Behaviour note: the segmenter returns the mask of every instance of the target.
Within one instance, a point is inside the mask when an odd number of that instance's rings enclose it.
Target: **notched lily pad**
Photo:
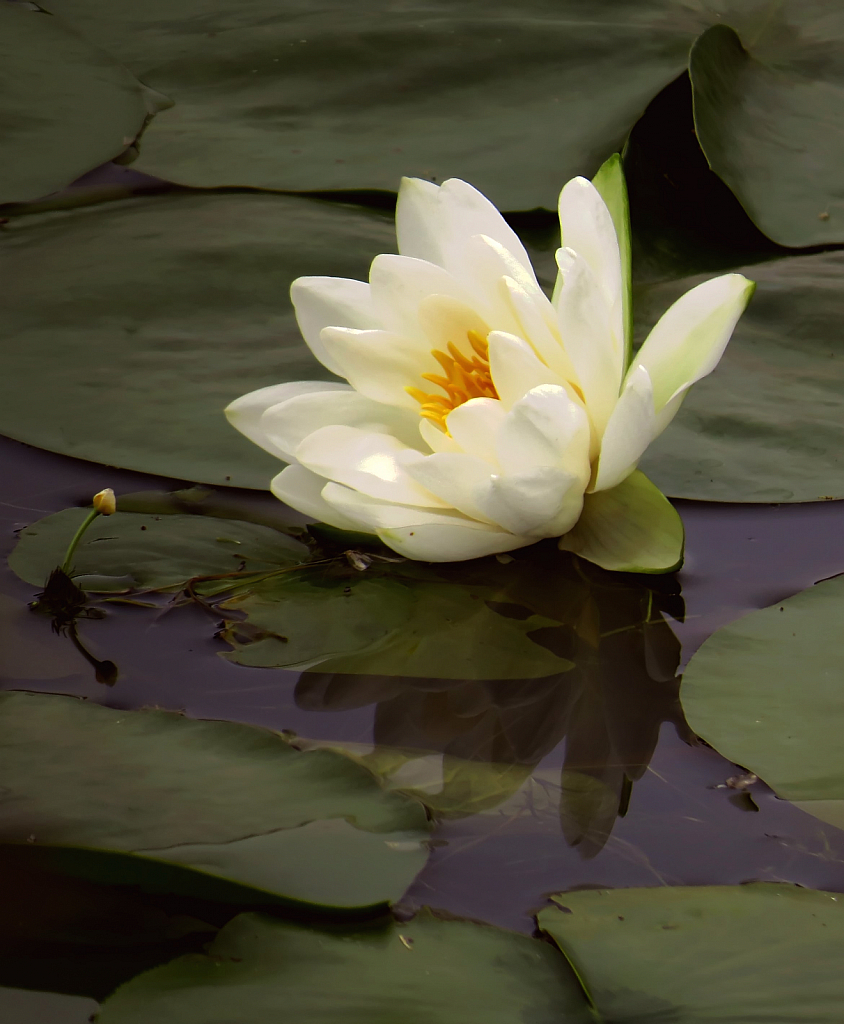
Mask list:
[[[538,913],[539,927],[549,934],[570,960],[601,1020],[670,1021],[674,1024],[711,1024],[715,1022],[786,1021],[796,1024],[837,1024],[844,992],[844,978],[840,969],[840,950],[844,937],[844,896],[782,884],[756,883],[737,886],[574,891],[551,897],[556,905]]]
[[[347,909],[388,903],[398,898],[426,862],[428,825],[422,805],[402,794],[386,792],[370,772],[335,750],[298,751],[277,734],[240,724],[191,720],[174,713],[155,711],[118,711],[66,697],[11,692],[0,696],[0,749],[4,766],[4,799],[0,805],[0,842],[131,854],[123,880],[138,881],[137,857],[159,864],[181,866],[282,899]]]
[[[235,1019],[241,1024],[311,1022],[315,1024],[371,1024],[375,1021],[436,1021],[440,1024],[464,1024],[469,1020],[495,1024],[586,1024],[591,1019],[579,984],[551,945],[514,933],[467,921],[441,920],[425,910],[408,922],[365,932],[323,932],[252,914],[237,917],[221,931],[206,955],[188,955],[133,979],[105,1001],[96,1021],[103,1024],[224,1024]]]
[[[717,631],[693,656],[683,677],[682,692],[683,704],[691,727],[726,757],[758,775],[780,795],[827,822],[844,829],[844,759],[841,740],[841,720],[844,713],[844,652],[837,640],[844,611],[844,576],[837,576],[773,606],[752,613]]]

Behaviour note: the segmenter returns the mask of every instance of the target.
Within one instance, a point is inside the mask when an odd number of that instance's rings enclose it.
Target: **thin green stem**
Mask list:
[[[83,536],[91,524],[101,513],[96,509],[93,509],[80,526],[71,540],[60,569],[68,575],[72,565],[72,560],[78,546]]]

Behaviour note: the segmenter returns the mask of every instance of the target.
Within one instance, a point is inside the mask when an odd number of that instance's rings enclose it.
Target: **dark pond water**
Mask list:
[[[546,893],[575,888],[734,883],[753,879],[780,880],[844,892],[844,834],[776,798],[760,781],[744,792],[725,785],[742,771],[690,736],[680,709],[675,672],[712,631],[749,610],[761,608],[844,570],[844,502],[774,507],[678,503],[687,529],[687,562],[675,587],[665,584],[655,603],[664,613],[647,635],[628,629],[625,604],[639,600],[635,586],[604,597],[603,622],[618,616],[619,629],[608,629],[579,689],[569,677],[494,683],[343,676],[245,668],[223,660],[214,618],[194,605],[173,610],[114,607],[104,620],[83,622],[79,633],[92,658],[114,660],[120,672],[113,688],[98,683],[91,665],[66,637],[53,635],[48,621],[26,610],[34,593],[4,566],[17,529],[63,507],[86,504],[105,485],[120,494],[181,484],[72,460],[0,438],[3,566],[0,582],[3,688],[74,694],[118,708],[154,706],[183,710],[190,716],[237,720],[365,750],[374,742],[476,759],[488,756],[531,778],[480,813],[443,820],[436,825],[434,854],[397,911],[404,914],[423,904],[529,933]],[[96,998],[139,970],[201,944],[203,935],[165,941],[146,917],[190,914],[220,924],[227,912],[100,890],[51,876],[18,851],[3,851],[8,889],[1,932],[4,1024],[59,1024],[87,1020]],[[579,800],[566,781],[572,769],[601,783],[615,798],[610,805]],[[283,523],[301,521],[267,495],[241,492],[229,497]],[[76,1001],[22,992],[29,987],[79,993]],[[120,919],[124,945],[116,944],[108,914]]]

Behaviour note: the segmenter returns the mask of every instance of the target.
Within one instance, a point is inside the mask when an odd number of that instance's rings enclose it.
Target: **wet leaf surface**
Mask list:
[[[0,3],[0,122],[3,126],[4,152],[0,175],[0,203],[31,201],[64,187],[79,176],[122,153],[140,131],[153,106],[142,85],[118,62],[33,4],[4,2]]]
[[[824,820],[844,829],[844,757],[841,744],[841,718],[844,708],[841,680],[844,669],[844,654],[836,640],[844,604],[844,577],[838,575],[772,606],[755,612],[717,631],[692,658],[684,676],[682,695],[692,728],[722,753],[765,779],[779,795]]]
[[[65,697],[18,693],[0,697],[6,797],[0,809],[0,841],[110,851],[187,867],[283,898],[339,908],[377,905],[397,899],[425,863],[427,826],[422,805],[402,795],[383,792],[370,772],[332,751],[299,752],[274,733],[231,723],[193,721],[173,713],[157,711],[117,711]],[[139,870],[130,860],[125,864],[128,879]]]
[[[583,1024],[591,1018],[577,980],[548,943],[470,922],[442,920],[427,912],[409,922],[367,932],[320,932],[254,915],[239,916],[222,931],[206,956],[190,955],[140,977],[119,989],[102,1007],[98,1024],[139,1024],[153,1019],[162,1024],[223,1024],[235,1017],[244,1024],[262,1024],[267,1020],[370,1024],[374,1021],[401,1019],[415,1024],[433,1020],[449,1024],[475,1019],[497,1024],[516,1024],[527,1019],[538,1024]]]
[[[540,911],[538,922],[566,954],[602,1019],[635,1019],[694,1024],[719,1021],[743,1022],[776,1020],[825,1024],[839,1020],[844,981],[838,968],[840,944],[844,938],[844,898],[829,893],[767,883],[754,883],[740,886],[611,890],[563,893],[552,898],[557,906]]]

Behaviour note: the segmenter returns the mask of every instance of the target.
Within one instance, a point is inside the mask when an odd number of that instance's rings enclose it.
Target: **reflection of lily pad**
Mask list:
[[[74,575],[89,576],[79,581],[82,588],[95,591],[114,589],[109,583],[109,578],[124,582],[123,589],[157,590],[180,585],[197,576],[234,572],[241,569],[258,572],[292,565],[302,560],[308,553],[305,546],[271,528],[255,524],[203,516],[173,515],[161,516],[118,512],[108,517],[99,516],[89,528],[75,554],[73,566]],[[89,511],[85,509],[68,509],[50,516],[23,530],[18,544],[9,557],[9,565],[16,574],[33,585],[42,585],[53,569],[62,562],[69,541]]]
[[[528,679],[568,671],[572,663],[529,639],[531,631],[555,624],[551,620],[529,612],[519,620],[498,615],[486,602],[497,596],[495,590],[413,578],[403,580],[398,571],[383,578],[355,578],[359,574],[347,573],[327,580],[309,576],[294,581],[278,578],[257,585],[247,593],[223,603],[222,608],[245,615],[248,633],[240,622],[233,622],[224,635],[236,649],[225,657],[249,666],[304,668],[319,665],[322,672],[362,675],[407,676],[446,679]]]
[[[0,432],[39,447],[116,466],[204,482],[266,488],[280,463],[232,429],[221,411],[231,400],[248,391],[285,380],[324,379],[330,375],[311,356],[300,336],[286,290],[298,275],[316,274],[366,278],[371,258],[394,247],[393,223],[378,213],[304,199],[253,194],[203,195],[193,194],[129,200],[66,212],[14,218],[6,228],[0,270],[7,287],[3,299],[5,343],[0,388]]]
[[[716,372],[693,387],[676,420],[647,452],[641,467],[660,489],[671,496],[724,501],[807,501],[844,495],[844,252],[796,256],[744,269],[759,285]],[[676,296],[701,279],[689,279],[655,286],[640,296],[636,311],[641,324],[651,323]]]
[[[64,187],[80,175],[120,154],[135,139],[148,113],[142,86],[126,69],[53,18],[38,10],[35,4],[1,2],[0,7],[0,121],[3,137],[3,156],[0,165],[0,204],[35,199]]]
[[[189,955],[128,982],[103,1004],[98,1024],[217,1024],[237,1020],[239,1024],[266,1024],[270,1021],[321,1024],[369,1024],[380,1022],[463,1024],[472,1020],[488,1024],[585,1024],[590,1018],[579,984],[550,945],[510,932],[469,922],[440,920],[426,912],[407,923],[363,932],[321,932],[257,915],[240,915],[222,930],[206,956]]]
[[[539,912],[538,923],[566,953],[603,1021],[655,1021],[690,1024],[787,1021],[791,1024],[839,1024],[844,996],[844,974],[841,970],[841,949],[844,942],[844,899],[834,894],[771,883],[757,883],[740,886],[576,891],[552,897],[558,906]]]
[[[825,821],[844,829],[844,754],[842,750],[841,725],[844,708],[844,650],[838,640],[844,615],[844,575],[821,583],[774,606],[754,612],[716,632],[693,657],[684,676],[681,695],[690,726],[724,756],[761,776],[777,793]]]
[[[274,733],[234,723],[196,721],[161,711],[118,711],[64,697],[15,693],[0,696],[0,747],[4,769],[4,798],[0,808],[0,842],[118,852],[180,866],[289,899],[336,907],[370,906],[397,899],[426,861],[427,822],[422,805],[404,796],[384,791],[370,772],[337,752],[322,750],[299,752]],[[137,865],[127,861],[126,878],[137,877]]]

